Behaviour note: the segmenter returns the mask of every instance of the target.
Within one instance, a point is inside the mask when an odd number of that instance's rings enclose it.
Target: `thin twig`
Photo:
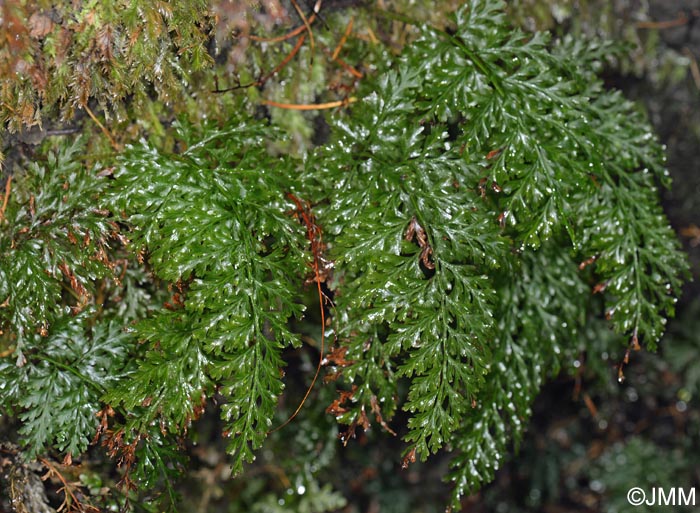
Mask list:
[[[337,58],[333,61],[337,63],[347,71],[354,76],[359,79],[363,78],[363,73],[359,71],[355,68],[343,60],[339,58]]]
[[[120,151],[121,149],[115,140],[107,129],[99,120],[87,105],[84,105],[83,107],[94,122],[96,123],[103,133],[109,140],[111,145],[116,151]]]
[[[313,55],[315,48],[315,44],[313,35],[309,21],[303,11],[298,4],[296,0],[290,0],[297,11],[304,24],[309,35],[311,51],[311,58],[313,61]]]
[[[2,207],[0,207],[0,222],[4,220],[5,217],[5,213],[11,191],[11,187],[12,175],[9,175],[5,185],[5,193],[3,199]]]
[[[321,253],[324,247],[321,228],[315,223],[315,217],[311,211],[308,202],[305,206],[301,200],[291,193],[286,194],[296,204],[296,214],[301,222],[306,225],[307,231],[307,238],[310,243],[313,256],[313,266],[314,280],[316,283],[318,295],[321,320],[321,330],[320,355],[315,374],[301,402],[291,416],[282,424],[270,431],[270,433],[280,430],[287,425],[298,415],[310,394],[320,374],[324,362],[326,321],[324,303],[324,296],[321,285],[322,281],[321,274]]]
[[[302,35],[298,40],[291,52],[271,71],[257,80],[245,85],[238,83],[237,85],[223,89],[219,89],[217,84],[217,88],[210,92],[219,94],[229,92],[234,90],[247,88],[250,87],[258,87],[263,85],[272,77],[285,67],[298,52],[300,49],[305,39],[305,35]]]
[[[372,44],[379,44],[379,40],[372,30],[368,27],[366,27],[366,33],[357,33],[354,37],[363,41],[368,42]]]
[[[378,39],[371,28],[369,27],[367,27],[367,31],[369,38],[373,45],[374,44],[379,44],[379,40]]]
[[[228,92],[240,89],[246,89],[244,88],[254,87],[258,85],[258,81],[251,82],[247,84],[241,84],[237,77],[233,78],[238,82],[237,85],[229,87],[221,90],[218,86],[218,79],[215,81],[216,89],[210,91],[213,93],[219,94]]]
[[[304,111],[311,110],[317,110],[328,109],[345,106],[358,100],[354,97],[351,97],[344,100],[318,104],[296,104],[282,103],[269,100],[262,100],[260,104],[291,110],[300,110]]]
[[[252,41],[261,42],[272,43],[281,42],[292,38],[302,33],[306,30],[308,30],[308,26],[305,24],[303,24],[286,34],[279,36],[271,38],[265,38],[257,36],[251,35],[249,37]],[[316,17],[316,13],[314,13],[308,18],[309,26],[315,21]]]
[[[305,34],[298,38],[298,40],[291,52],[271,71],[266,75],[259,79],[255,84],[257,87],[262,85],[273,76],[283,69],[292,59],[296,55],[300,49],[305,39]]]
[[[691,74],[696,87],[700,90],[700,69],[697,61],[694,54],[692,52],[688,47],[683,47],[683,54],[689,58],[689,62]]]
[[[347,71],[354,76],[359,79],[363,78],[364,75],[354,67],[350,65],[340,58],[336,58],[331,61],[336,63],[342,67]],[[332,57],[330,51],[324,48],[324,52],[330,57]]]
[[[585,404],[591,415],[594,419],[597,419],[598,415],[598,411],[592,399],[588,393],[584,393],[583,395],[583,399]]]
[[[333,52],[331,59],[333,61],[335,61],[347,40],[348,37],[352,30],[354,20],[355,19],[351,17],[345,31],[338,44]]]
[[[63,502],[57,511],[81,511],[86,513],[91,512],[97,512],[100,510],[92,504],[81,502],[73,491],[83,486],[80,482],[68,482],[59,469],[47,459],[39,457],[39,461],[46,467],[47,473],[41,479],[45,481],[51,477],[55,477],[60,481],[62,485],[57,491],[63,494],[64,498]]]
[[[679,17],[673,20],[657,21],[640,21],[636,23],[636,27],[640,29],[666,29],[686,25],[690,19],[684,14],[680,14]]]

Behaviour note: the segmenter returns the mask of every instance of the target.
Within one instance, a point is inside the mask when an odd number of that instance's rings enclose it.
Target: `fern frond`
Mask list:
[[[228,399],[221,412],[231,439],[229,450],[234,456],[234,471],[240,471],[244,461],[253,461],[253,449],[260,447],[271,426],[277,400],[283,389],[281,351],[286,347],[298,345],[298,336],[290,331],[287,321],[303,311],[296,291],[305,274],[304,232],[291,214],[293,206],[284,194],[292,189],[293,161],[271,157],[265,146],[267,128],[255,123],[233,123],[222,129],[210,127],[203,132],[183,123],[179,128],[184,151],[178,154],[164,154],[144,144],[130,148],[122,160],[114,202],[132,227],[133,243],[147,253],[148,261],[157,276],[175,283],[175,312],[160,312],[136,326],[136,336],[152,344],[147,356],[121,388],[109,395],[110,400],[132,410],[140,427],[158,417],[175,431],[187,426],[196,415],[203,397],[210,395],[215,388]]]

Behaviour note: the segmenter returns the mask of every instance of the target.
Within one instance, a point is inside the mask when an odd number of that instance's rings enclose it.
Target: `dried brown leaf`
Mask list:
[[[34,12],[29,19],[28,25],[31,37],[38,39],[42,38],[48,34],[53,30],[54,24],[51,18],[47,15],[41,12]]]

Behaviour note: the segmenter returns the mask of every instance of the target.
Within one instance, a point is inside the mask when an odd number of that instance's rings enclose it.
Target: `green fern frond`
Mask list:
[[[302,313],[297,290],[306,272],[303,231],[292,215],[294,204],[285,197],[292,188],[293,161],[271,157],[265,145],[270,130],[259,123],[232,123],[224,128],[199,131],[183,123],[178,129],[184,150],[177,154],[165,154],[145,145],[130,148],[122,159],[113,200],[119,211],[127,213],[134,245],[144,250],[156,276],[176,283],[177,304],[174,312],[159,312],[136,326],[135,335],[151,345],[145,359],[123,385],[107,398],[133,411],[135,425],[144,426],[157,417],[175,432],[191,423],[202,400],[216,389],[228,399],[221,412],[231,439],[229,450],[234,456],[234,471],[240,471],[244,461],[253,461],[253,449],[259,448],[271,427],[277,400],[283,389],[281,351],[286,347],[298,345],[298,336],[290,331],[287,320]]]

